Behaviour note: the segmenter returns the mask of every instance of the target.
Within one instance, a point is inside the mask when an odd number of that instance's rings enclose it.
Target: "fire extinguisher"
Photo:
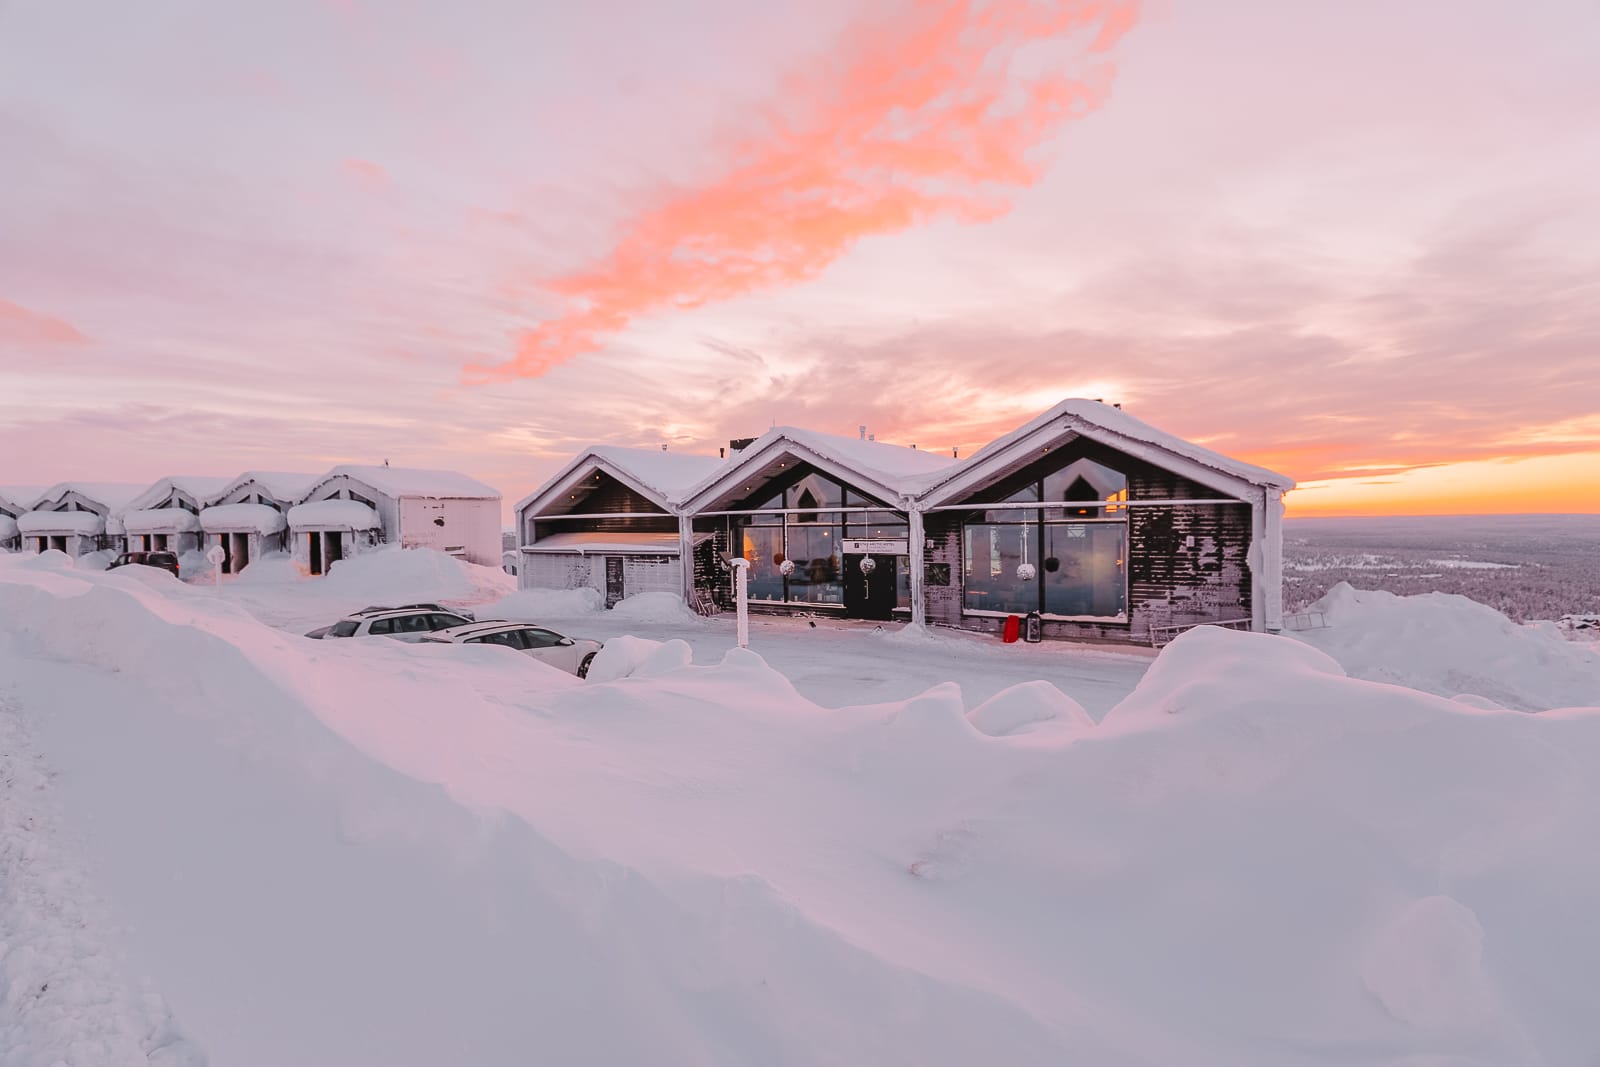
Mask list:
[[[1024,640],[1031,643],[1036,643],[1042,641],[1042,618],[1039,612],[1035,610],[1028,613],[1025,620],[1024,631]]]

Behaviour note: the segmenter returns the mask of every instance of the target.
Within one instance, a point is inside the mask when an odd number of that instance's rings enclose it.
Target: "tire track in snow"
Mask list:
[[[50,773],[32,747],[28,730],[16,704],[0,695],[0,1067],[206,1067],[204,1054],[178,1032],[172,1016],[159,994],[136,990],[124,980],[120,963],[109,946],[110,916],[89,887],[89,880],[63,836],[61,823],[52,799]]]

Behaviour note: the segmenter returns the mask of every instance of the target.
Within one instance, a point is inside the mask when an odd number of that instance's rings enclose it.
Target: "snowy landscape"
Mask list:
[[[0,1064],[13,1065],[680,1063],[1575,1064],[1600,1057],[1588,990],[1600,937],[1587,913],[1600,892],[1600,858],[1588,844],[1600,812],[1600,651],[1447,593],[1405,597],[1338,586],[1320,604],[1327,626],[1286,637],[1199,628],[1160,651],[1024,644],[900,625],[756,617],[749,650],[735,649],[731,618],[698,618],[672,596],[648,593],[603,612],[592,590],[514,592],[510,576],[425,551],[386,550],[339,562],[325,579],[304,579],[283,559],[264,559],[218,586],[143,567],[102,574],[55,554],[0,556]],[[608,642],[587,682],[497,648],[304,639],[302,631],[369,603],[429,598]]]

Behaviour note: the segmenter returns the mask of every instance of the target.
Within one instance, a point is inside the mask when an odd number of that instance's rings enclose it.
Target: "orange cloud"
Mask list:
[[[1042,168],[1027,156],[1064,122],[1102,104],[1111,81],[1107,52],[1137,19],[1137,0],[1060,0],[1042,7],[1034,0],[949,0],[919,4],[909,13],[852,34],[840,61],[821,73],[793,78],[768,112],[763,133],[734,147],[732,169],[703,187],[671,192],[626,224],[610,254],[585,268],[544,282],[544,287],[567,300],[564,313],[522,333],[511,361],[466,369],[469,383],[541,376],[561,363],[602,346],[601,336],[618,332],[640,315],[666,308],[692,307],[812,279],[863,237],[902,231],[941,216],[976,222],[994,218],[1009,209],[1004,192],[1037,182]],[[1085,73],[1021,75],[1013,62],[1025,45],[1048,41],[1075,44]]]
[[[58,318],[30,310],[0,298],[0,343],[10,343],[26,345],[52,345],[85,343],[89,339],[71,324]]]
[[[342,163],[343,170],[362,184],[370,188],[378,188],[388,184],[388,176],[384,167],[374,162],[357,158],[346,158]]]

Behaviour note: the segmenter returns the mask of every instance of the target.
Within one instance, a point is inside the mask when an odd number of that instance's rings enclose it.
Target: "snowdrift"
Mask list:
[[[823,1063],[874,1064],[1562,1064],[1591,1061],[1599,1050],[1588,991],[1600,949],[1600,856],[1590,845],[1600,812],[1600,707],[1532,715],[1487,709],[1349,676],[1330,656],[1287,638],[1198,629],[1167,647],[1137,690],[1096,727],[1070,699],[1021,686],[969,710],[953,684],[893,705],[823,710],[748,651],[696,667],[672,643],[618,650],[639,671],[613,682],[581,682],[499,649],[306,641],[262,627],[234,606],[181,591],[0,560],[0,669],[41,754],[59,773],[50,786],[88,853],[133,978],[147,976],[184,1034],[219,1064]],[[31,1010],[0,1000],[0,1034],[28,1033]],[[101,1006],[63,994],[58,1003],[88,1019]]]
[[[1401,597],[1390,592],[1358,590],[1341,581],[1308,610],[1324,612],[1329,628],[1301,632],[1294,636],[1334,657],[1351,676],[1394,683],[1441,695],[1480,698],[1508,708],[1528,710],[1600,704],[1600,650],[1569,641],[1546,625],[1520,625],[1494,609],[1458,595],[1437,593]]]

